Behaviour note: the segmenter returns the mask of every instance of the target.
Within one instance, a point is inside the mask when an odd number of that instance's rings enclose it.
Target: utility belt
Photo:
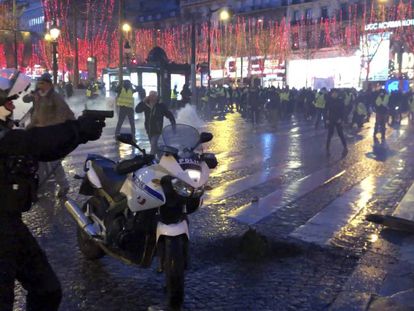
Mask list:
[[[0,194],[1,200],[0,215],[7,214],[17,214],[28,211],[31,207],[32,202],[36,201],[37,198],[36,193],[37,195],[38,182],[37,178],[31,178],[33,179],[28,179],[16,181],[13,183],[0,183]]]
[[[37,201],[38,177],[36,173],[38,165],[36,161],[16,157],[1,161],[0,163],[3,162],[0,169],[0,198],[1,202],[0,207],[0,215],[9,214],[19,214],[28,211],[31,207],[32,202]]]

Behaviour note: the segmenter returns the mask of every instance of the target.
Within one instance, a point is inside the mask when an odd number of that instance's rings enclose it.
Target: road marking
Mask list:
[[[390,178],[380,177],[375,177],[374,175],[370,175],[351,189],[332,202],[303,225],[297,228],[290,236],[304,241],[321,245],[328,245],[330,241],[340,229],[353,219],[366,205],[371,200],[373,196],[378,194],[383,186],[390,180]]]
[[[344,170],[342,171],[336,175],[327,180],[322,184],[325,185],[329,183],[338,178],[344,174],[345,174],[346,170]]]
[[[328,167],[315,172],[307,176],[288,185],[283,186],[279,189],[264,197],[255,202],[250,203],[230,213],[228,216],[237,220],[243,223],[254,224],[273,213],[280,208],[304,195],[309,192],[314,190],[335,177],[343,176],[341,171],[339,174],[337,168]]]
[[[393,214],[392,215],[396,217],[402,218],[407,220],[414,221],[414,182],[404,196],[402,200],[395,210]]]

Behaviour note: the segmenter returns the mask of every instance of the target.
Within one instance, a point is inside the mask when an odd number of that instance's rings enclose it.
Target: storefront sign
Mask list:
[[[407,20],[387,21],[385,22],[373,23],[365,25],[365,31],[379,30],[397,28],[405,27],[414,26],[414,19],[407,19]]]

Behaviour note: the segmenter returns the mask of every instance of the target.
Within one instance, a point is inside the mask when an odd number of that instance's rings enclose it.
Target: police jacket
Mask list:
[[[79,131],[76,121],[68,121],[62,124],[52,126],[32,128],[28,130],[11,130],[6,122],[0,120],[0,217],[5,215],[20,216],[22,212],[29,210],[36,195],[38,181],[36,173],[38,166],[38,161],[53,161],[61,158],[65,156],[77,147],[80,142]]]
[[[147,133],[149,137],[153,137],[155,135],[160,135],[162,131],[163,127],[163,118],[165,117],[170,120],[171,124],[175,125],[176,124],[174,116],[171,111],[169,111],[166,105],[162,103],[157,103],[152,107],[143,102],[141,102],[136,106],[135,111],[136,113],[140,113],[144,112],[145,116],[145,128]]]

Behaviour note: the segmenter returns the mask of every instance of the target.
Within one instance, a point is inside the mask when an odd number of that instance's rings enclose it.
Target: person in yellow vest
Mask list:
[[[281,111],[281,116],[284,117],[287,115],[287,114],[289,103],[290,92],[288,87],[286,87],[280,94]]]
[[[359,129],[361,129],[365,120],[366,120],[368,113],[365,103],[363,102],[364,98],[362,95],[359,95],[357,99],[356,100],[357,103],[356,103],[353,114],[352,125],[356,124]]]
[[[117,93],[118,119],[115,132],[115,136],[119,135],[121,127],[126,117],[128,117],[131,129],[131,133],[135,139],[135,135],[134,104],[133,92],[134,93],[138,91],[134,88],[129,80],[124,80],[121,88],[119,88]]]
[[[349,120],[349,116],[352,110],[355,98],[353,91],[354,90],[349,89],[345,91],[345,96],[344,100],[345,108],[345,112],[344,123],[347,124]]]
[[[408,99],[408,117],[410,121],[411,124],[414,125],[414,94],[410,92]]]
[[[385,140],[386,124],[388,116],[389,95],[388,95],[384,89],[380,91],[380,92],[376,99],[375,104],[376,119],[374,131],[374,141],[378,140],[376,136],[378,132],[379,133],[381,134],[381,139],[383,143]]]
[[[316,95],[315,99],[314,104],[316,111],[316,116],[315,129],[318,129],[321,119],[323,119],[325,129],[327,127],[326,122],[326,105],[325,92],[326,88],[322,88]]]
[[[170,100],[171,98],[171,107],[169,108],[176,108],[177,104],[178,94],[179,93],[177,89],[177,85],[174,85],[174,87],[171,91]]]

